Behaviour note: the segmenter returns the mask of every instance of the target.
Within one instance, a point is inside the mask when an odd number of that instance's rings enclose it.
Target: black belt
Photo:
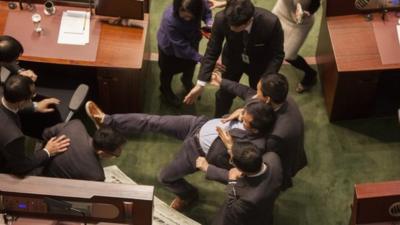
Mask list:
[[[195,134],[193,137],[194,140],[197,146],[196,145],[196,149],[200,155],[200,156],[205,157],[206,157],[206,155],[203,150],[200,144],[199,135],[200,128]]]

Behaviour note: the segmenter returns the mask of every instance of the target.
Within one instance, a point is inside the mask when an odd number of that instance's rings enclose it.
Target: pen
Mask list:
[[[87,16],[87,12],[86,11],[85,15],[83,29],[83,31],[85,31],[86,25]]]

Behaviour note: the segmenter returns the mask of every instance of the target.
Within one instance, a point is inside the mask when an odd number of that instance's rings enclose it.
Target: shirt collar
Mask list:
[[[248,34],[250,34],[253,22],[253,19],[251,19],[250,23],[246,26],[245,31],[247,31]]]
[[[252,175],[247,175],[247,177],[256,177],[261,175],[265,173],[267,169],[267,165],[264,163],[263,162],[261,170],[257,173]]]
[[[2,105],[8,110],[16,114],[18,111],[18,110],[13,109],[7,105],[7,103],[4,98],[3,96],[1,99],[1,101]]]

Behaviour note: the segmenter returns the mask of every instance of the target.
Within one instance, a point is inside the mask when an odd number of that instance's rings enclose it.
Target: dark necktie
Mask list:
[[[249,34],[246,30],[242,32],[244,33],[242,34],[243,38],[243,43],[244,49],[246,49],[248,44],[249,38]]]

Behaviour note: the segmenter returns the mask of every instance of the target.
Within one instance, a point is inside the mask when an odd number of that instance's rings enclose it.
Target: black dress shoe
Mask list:
[[[309,91],[312,87],[316,85],[317,81],[317,73],[316,71],[312,71],[314,72],[310,74],[306,74],[302,81],[297,85],[296,90],[297,93],[301,93]]]
[[[161,96],[164,101],[169,104],[175,107],[179,107],[181,105],[181,101],[176,95],[171,92],[165,91],[160,87]]]

